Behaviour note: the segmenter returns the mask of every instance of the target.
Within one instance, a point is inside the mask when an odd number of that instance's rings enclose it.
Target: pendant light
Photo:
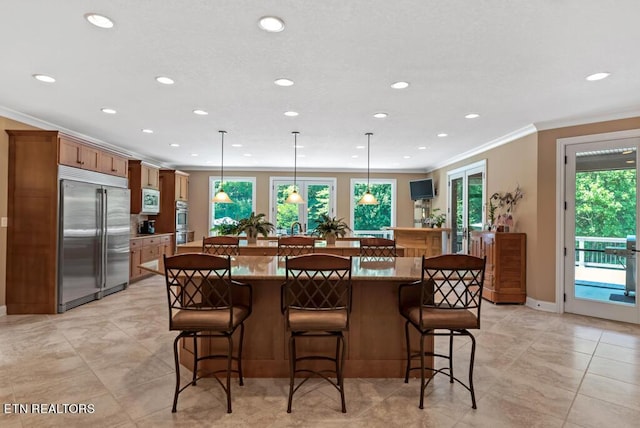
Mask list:
[[[294,135],[294,174],[293,191],[289,195],[285,201],[285,203],[297,204],[301,204],[306,203],[297,191],[296,179],[297,167],[297,136],[300,132],[295,131],[291,133]]]
[[[221,130],[219,132],[221,135],[221,175],[220,184],[217,192],[213,198],[211,202],[218,203],[233,203],[233,202],[223,188],[224,172],[224,135],[227,131]]]
[[[373,133],[366,133],[367,139],[367,148],[368,152],[367,159],[367,189],[366,191],[358,202],[358,205],[377,205],[378,202],[374,195],[370,191],[370,138]]]

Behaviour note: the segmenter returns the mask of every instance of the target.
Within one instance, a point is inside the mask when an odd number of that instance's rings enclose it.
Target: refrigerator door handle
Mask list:
[[[99,211],[101,235],[100,240],[101,253],[100,280],[100,286],[101,290],[104,290],[106,282],[106,265],[107,233],[106,229],[107,225],[107,220],[106,216],[107,208],[107,190],[103,188],[99,190],[101,195],[100,200],[100,207]],[[104,297],[101,294],[100,298]]]

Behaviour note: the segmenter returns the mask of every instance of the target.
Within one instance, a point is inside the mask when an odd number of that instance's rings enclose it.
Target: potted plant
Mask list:
[[[326,240],[328,244],[335,244],[336,238],[339,237],[343,237],[351,230],[347,224],[342,218],[338,219],[335,217],[331,217],[322,213],[317,225],[311,234],[319,236]]]
[[[440,208],[434,208],[430,214],[428,218],[428,223],[434,228],[440,228],[445,223],[446,219],[446,217],[444,213],[438,213],[440,212]]]
[[[274,225],[266,220],[264,212],[256,215],[253,211],[250,216],[239,220],[237,226],[236,224],[235,233],[239,236],[242,232],[246,233],[248,243],[255,243],[257,239],[258,233],[265,237],[271,232],[275,230]]]
[[[222,217],[224,218],[215,219],[213,222],[213,226],[210,230],[215,236],[228,235],[233,235],[237,234],[236,230],[238,223],[237,221],[229,217]]]

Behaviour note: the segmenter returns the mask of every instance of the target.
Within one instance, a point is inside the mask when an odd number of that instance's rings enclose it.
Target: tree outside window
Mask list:
[[[394,211],[395,203],[395,180],[380,180],[372,181],[369,186],[371,193],[375,196],[378,201],[378,205],[358,205],[358,201],[367,189],[367,183],[363,181],[352,180],[352,201],[353,229],[354,235],[371,235],[382,236],[386,234],[375,232],[382,231],[386,228],[395,225]]]
[[[233,177],[224,180],[224,189],[234,203],[227,204],[211,202],[210,217],[210,229],[214,227],[216,224],[228,219],[236,221],[250,216],[251,212],[255,210],[255,178]],[[219,178],[210,177],[210,201],[213,196],[218,191],[220,184]]]

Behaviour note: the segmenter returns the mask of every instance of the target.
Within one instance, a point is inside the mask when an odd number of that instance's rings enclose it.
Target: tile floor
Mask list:
[[[636,427],[640,418],[640,326],[607,321],[580,316],[544,313],[517,305],[496,306],[487,302],[483,305],[482,328],[478,333],[475,378],[479,409],[471,410],[469,394],[462,387],[450,385],[444,376],[437,377],[428,388],[424,411],[417,408],[419,383],[416,379],[405,385],[401,379],[346,379],[348,414],[341,414],[336,390],[320,382],[312,382],[295,397],[293,414],[286,414],[288,381],[284,379],[246,379],[244,388],[233,384],[233,414],[226,414],[222,389],[212,380],[206,380],[180,394],[178,414],[170,411],[174,384],[172,346],[174,334],[167,331],[166,308],[163,279],[157,276],[134,284],[128,290],[55,316],[0,316],[0,427],[161,427],[165,426],[348,427],[592,427]],[[18,414],[5,406],[20,403],[77,403],[92,404],[96,411],[91,414]],[[456,364],[460,370],[468,359],[469,342],[458,343]]]

